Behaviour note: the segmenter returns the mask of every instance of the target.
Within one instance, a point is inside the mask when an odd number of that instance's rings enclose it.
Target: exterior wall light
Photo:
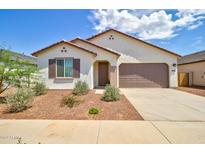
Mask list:
[[[176,67],[177,64],[175,63],[173,63],[173,67]]]

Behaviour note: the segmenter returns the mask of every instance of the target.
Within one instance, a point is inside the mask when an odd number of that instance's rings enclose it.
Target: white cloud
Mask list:
[[[141,17],[143,15],[149,15],[153,13],[154,12],[159,11],[159,9],[138,9],[134,10],[129,10],[130,14],[131,12],[132,14],[138,16],[136,17]]]
[[[202,19],[204,19],[205,17],[205,10],[179,10],[174,14],[168,13],[164,10],[96,10],[91,13],[93,13],[94,29],[100,32],[105,30],[109,28],[114,28],[124,32],[135,34],[137,34],[140,38],[145,40],[154,39],[166,39],[171,38],[177,36],[178,29],[185,28],[186,28],[190,30],[195,29],[200,26],[203,25]],[[175,15],[175,19],[172,17]]]
[[[179,18],[180,17],[192,15],[193,16],[205,14],[205,10],[200,9],[202,10],[198,9],[181,9],[180,11],[180,8],[176,14]]]
[[[197,28],[202,25],[203,25],[203,22],[200,21],[196,24],[194,24],[188,27],[188,30],[192,30]]]

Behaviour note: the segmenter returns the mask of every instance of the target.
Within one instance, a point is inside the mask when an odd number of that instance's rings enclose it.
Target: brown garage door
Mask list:
[[[168,66],[167,64],[159,63],[131,63],[127,64],[123,63],[125,64],[121,64],[119,68],[119,86],[122,88],[133,87],[160,87],[167,88],[168,86],[169,81],[168,72]]]

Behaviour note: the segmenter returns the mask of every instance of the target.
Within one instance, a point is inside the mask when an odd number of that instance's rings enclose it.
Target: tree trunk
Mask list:
[[[3,84],[0,83],[0,95],[3,90]]]

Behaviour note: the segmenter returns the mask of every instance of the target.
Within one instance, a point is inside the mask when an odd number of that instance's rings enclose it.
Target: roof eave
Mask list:
[[[87,40],[85,40],[80,38],[76,38],[72,40],[70,40],[70,42],[74,42],[78,40],[82,41],[89,44],[94,46],[98,48],[100,48],[109,52],[118,56],[118,57],[122,55],[120,54],[115,52],[101,46],[93,43]]]
[[[196,61],[193,61],[181,63],[178,63],[178,65],[184,65],[196,63],[203,62],[205,62],[205,60],[200,60]]]
[[[77,45],[72,43],[73,42],[69,42],[62,40],[64,41],[60,41],[46,47],[32,53],[31,55],[37,57],[37,53],[38,54],[46,50],[47,49],[48,49],[56,45],[63,43],[70,45],[85,51],[96,56],[97,56],[97,53],[94,52],[81,47]]]

